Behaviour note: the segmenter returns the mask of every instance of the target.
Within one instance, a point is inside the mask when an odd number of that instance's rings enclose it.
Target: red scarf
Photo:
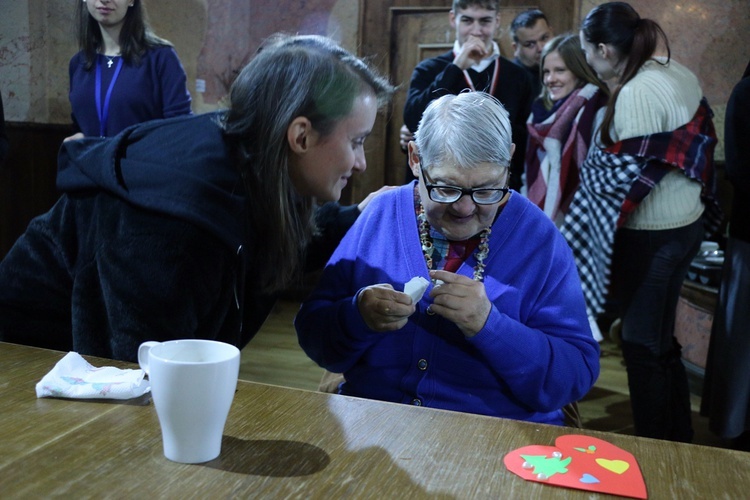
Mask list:
[[[531,116],[527,125],[529,135],[526,156],[526,175],[527,197],[544,211],[553,221],[559,219],[566,213],[573,196],[579,185],[579,166],[586,158],[593,135],[593,125],[596,113],[606,104],[607,96],[592,83],[572,92],[550,116],[540,123],[533,123]],[[546,169],[542,170],[542,162],[547,159]]]

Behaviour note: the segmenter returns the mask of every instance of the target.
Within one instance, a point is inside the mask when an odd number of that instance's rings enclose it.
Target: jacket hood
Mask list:
[[[138,207],[187,220],[214,234],[235,250],[243,243],[246,199],[241,177],[234,164],[220,124],[221,113],[208,113],[162,120],[157,120],[133,126],[110,138],[87,138],[63,143],[58,156],[57,188],[63,192],[72,193],[99,190],[105,191]]]

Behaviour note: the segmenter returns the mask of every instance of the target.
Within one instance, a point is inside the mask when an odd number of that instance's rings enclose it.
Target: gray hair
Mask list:
[[[425,111],[415,134],[415,140],[425,168],[432,165],[450,163],[460,168],[471,168],[481,163],[490,163],[506,168],[510,166],[512,144],[511,127],[507,111],[497,99],[485,92],[463,92],[457,95],[449,94],[431,102]]]

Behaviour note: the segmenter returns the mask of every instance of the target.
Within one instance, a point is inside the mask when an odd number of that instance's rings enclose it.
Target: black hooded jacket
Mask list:
[[[143,341],[198,337],[218,340],[244,347],[261,326],[277,297],[253,286],[253,262],[245,262],[251,245],[263,245],[263,236],[250,234],[246,227],[246,210],[252,209],[220,126],[218,112],[143,123],[129,128],[112,138],[89,138],[63,143],[59,157],[57,185],[63,195],[49,212],[34,219],[0,265],[0,340],[118,359],[136,361],[138,345]],[[325,250],[313,253],[321,265],[357,216],[356,206],[345,208],[330,203],[317,212],[324,226],[318,247]]]

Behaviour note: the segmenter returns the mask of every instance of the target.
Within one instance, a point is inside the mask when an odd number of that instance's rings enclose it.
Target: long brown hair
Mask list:
[[[141,0],[134,0],[133,5],[129,7],[126,13],[118,42],[120,46],[122,58],[125,63],[136,66],[140,64],[140,60],[147,50],[159,46],[172,46],[171,42],[159,37],[151,30],[143,4]],[[77,34],[79,49],[84,55],[86,70],[90,69],[95,65],[97,53],[104,48],[104,44],[99,24],[89,13],[85,2],[78,1],[77,13],[79,21]]]
[[[381,107],[388,103],[394,88],[366,64],[325,37],[274,35],[264,44],[251,62],[241,71],[230,90],[230,108],[224,119],[225,134],[233,148],[248,196],[248,229],[254,239],[250,249],[254,273],[265,292],[283,290],[302,267],[305,248],[316,229],[313,220],[314,199],[300,197],[295,190],[288,172],[289,148],[286,137],[289,124],[298,116],[307,116],[316,131],[324,136],[332,132],[337,124],[348,116],[356,98],[364,92],[373,92]]]
[[[543,76],[543,69],[545,58],[552,52],[557,51],[562,59],[567,69],[571,71],[578,81],[577,88],[580,88],[589,83],[596,85],[604,94],[609,95],[609,88],[597,76],[591,67],[587,64],[584,51],[581,48],[579,37],[574,34],[569,33],[556,36],[546,43],[541,55],[541,59],[540,70]],[[542,96],[542,100],[547,110],[551,109],[553,105],[547,87],[543,85]]]
[[[671,54],[667,37],[659,24],[652,20],[640,17],[636,11],[628,4],[624,2],[609,2],[601,5],[591,10],[582,23],[581,30],[586,41],[596,46],[600,44],[607,44],[612,46],[620,57],[626,60],[626,64],[617,86],[609,100],[601,127],[601,141],[607,147],[614,143],[610,131],[614,120],[615,106],[621,88],[634,77],[642,66],[652,58],[658,47],[660,39],[666,48],[668,64]]]

